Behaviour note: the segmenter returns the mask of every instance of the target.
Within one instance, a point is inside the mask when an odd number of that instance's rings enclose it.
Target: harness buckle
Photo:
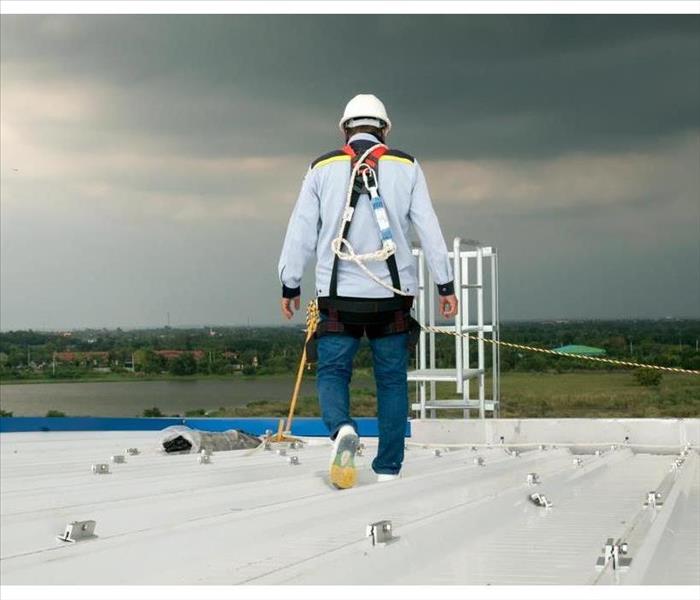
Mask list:
[[[367,167],[361,170],[361,176],[366,189],[372,198],[377,197],[378,195],[378,184],[377,180],[376,173],[371,167],[367,166]]]

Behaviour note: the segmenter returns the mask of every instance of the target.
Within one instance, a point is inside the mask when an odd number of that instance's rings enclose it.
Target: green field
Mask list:
[[[659,387],[646,387],[639,384],[630,371],[612,372],[580,372],[556,374],[508,372],[501,378],[502,417],[700,417],[700,378],[696,376],[675,374],[665,374]]]
[[[588,372],[558,373],[507,372],[501,377],[502,417],[519,418],[550,417],[700,417],[700,377],[687,375],[665,374],[660,385],[656,387],[641,386],[629,371],[609,372]],[[287,402],[252,402],[247,406],[222,410],[211,416],[285,416],[288,409]],[[368,389],[353,390],[352,401],[353,416],[376,416],[376,402],[373,390]],[[295,413],[300,416],[318,416],[319,412],[316,398],[308,396],[300,399]],[[438,396],[442,398],[454,397],[454,386],[450,384],[438,384]],[[462,411],[441,411],[438,416],[462,418]]]

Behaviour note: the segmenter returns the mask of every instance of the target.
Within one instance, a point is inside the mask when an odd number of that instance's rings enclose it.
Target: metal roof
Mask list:
[[[437,448],[409,445],[402,479],[376,484],[369,466],[377,446],[367,438],[358,487],[343,492],[330,488],[325,479],[329,448],[326,440],[312,439],[300,450],[287,449],[287,456],[264,450],[214,453],[209,464],[200,464],[195,455],[164,455],[158,451],[158,431],[5,433],[0,435],[1,491],[0,577],[4,584],[230,584],[253,583],[370,584],[422,584],[643,583],[700,584],[699,462],[697,452],[657,454],[636,452],[628,447],[604,448],[600,454],[576,454],[562,446]],[[616,543],[628,542],[629,569],[595,569],[609,537]],[[95,538],[71,544],[57,541],[67,522],[96,520]],[[393,540],[373,546],[366,530],[368,524],[391,520]],[[137,447],[141,453],[110,465],[111,474],[92,474],[92,463],[105,463],[128,447]],[[553,503],[550,508],[538,506],[529,497],[537,492]],[[650,491],[660,491],[657,507],[644,506]],[[298,456],[299,465],[289,464],[290,455]]]

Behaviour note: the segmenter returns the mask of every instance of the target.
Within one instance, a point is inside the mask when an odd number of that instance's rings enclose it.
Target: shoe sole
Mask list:
[[[355,464],[355,457],[359,442],[359,437],[355,435],[345,435],[340,440],[330,467],[330,481],[337,489],[347,489],[353,487],[357,482],[357,470]]]

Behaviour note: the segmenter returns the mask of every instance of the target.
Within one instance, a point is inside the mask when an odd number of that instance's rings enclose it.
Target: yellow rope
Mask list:
[[[489,338],[481,338],[465,333],[461,333],[454,331],[446,331],[437,327],[423,325],[422,329],[427,332],[438,333],[444,333],[456,337],[464,337],[474,341],[482,340],[487,343],[494,344],[509,348],[546,354],[562,357],[572,358],[615,365],[617,366],[650,369],[694,375],[700,375],[700,371],[680,368],[660,366],[620,360],[565,353],[561,353],[553,350],[494,340]]]
[[[306,346],[316,330],[319,320],[319,314],[317,302],[314,298],[307,304],[306,323],[307,328],[304,345],[300,361],[287,419],[284,431],[291,431],[291,428],[296,405],[307,360]],[[276,436],[277,441],[281,441],[283,437],[283,430],[282,419],[280,419],[278,432]]]

